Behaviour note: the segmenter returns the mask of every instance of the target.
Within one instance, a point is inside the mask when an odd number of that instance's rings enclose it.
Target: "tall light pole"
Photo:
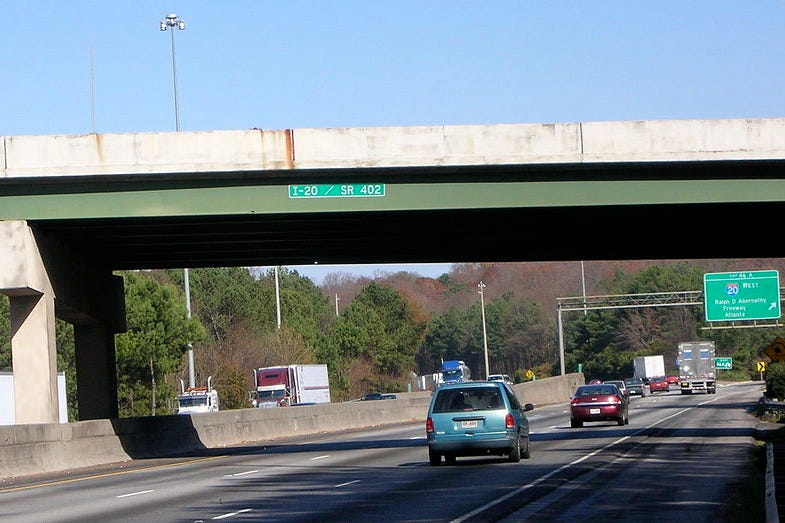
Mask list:
[[[587,315],[586,292],[585,271],[584,266],[584,262],[582,259],[581,264],[581,273],[582,291],[584,307],[584,314]]]
[[[486,286],[481,280],[478,285],[481,302],[482,323],[483,331],[484,355],[485,368],[486,372],[486,379],[489,374],[490,376],[489,364],[486,323],[484,301],[484,290],[483,290]]]
[[[171,28],[171,44],[172,70],[174,101],[175,125],[176,131],[180,132],[180,126],[177,83],[176,64],[175,41],[174,34],[176,29],[181,30],[185,30],[185,22],[180,19],[176,14],[170,14],[160,21],[160,31],[166,31]],[[191,317],[190,280],[188,267],[183,269],[187,317],[190,321]],[[189,342],[187,350],[189,371],[189,387],[195,388],[195,380],[193,350],[192,344]]]
[[[171,29],[171,45],[172,67],[175,121],[176,131],[180,130],[177,82],[176,67],[176,61],[174,29],[183,30],[185,29],[185,22],[180,19],[176,14],[168,14],[160,23],[160,31],[167,31],[167,29]]]
[[[279,278],[279,270],[278,266],[275,266],[274,269],[275,294],[276,298],[276,303],[277,325],[277,329],[281,329],[281,305],[280,301]]]

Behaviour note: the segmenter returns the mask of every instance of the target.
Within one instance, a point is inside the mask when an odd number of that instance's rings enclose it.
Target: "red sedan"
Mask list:
[[[679,377],[677,376],[667,376],[666,379],[669,384],[674,384],[678,385],[679,383]]]
[[[578,428],[583,426],[584,422],[607,421],[615,421],[620,427],[629,423],[629,398],[621,392],[617,386],[612,384],[591,384],[578,387],[572,397],[570,403],[570,428]]]
[[[649,382],[649,387],[652,394],[656,392],[665,392],[669,391],[669,383],[665,377],[659,377],[655,378],[651,378]]]

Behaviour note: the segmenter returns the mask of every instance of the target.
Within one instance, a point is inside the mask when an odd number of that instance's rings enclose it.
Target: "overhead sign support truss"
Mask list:
[[[597,310],[676,306],[705,306],[703,291],[675,291],[657,293],[586,296],[567,297],[557,298],[557,305],[561,374],[565,375],[565,354],[562,313],[567,312]],[[780,320],[764,322],[754,321],[747,321],[743,324],[736,322],[728,322],[722,325],[712,325],[702,328],[706,330],[740,328],[769,327],[782,327]],[[780,301],[782,301],[782,288],[780,288]]]

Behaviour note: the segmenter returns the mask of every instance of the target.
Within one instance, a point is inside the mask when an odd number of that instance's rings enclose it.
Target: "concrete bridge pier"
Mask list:
[[[0,292],[9,296],[11,317],[11,346],[14,377],[15,419],[17,424],[58,423],[58,414],[55,316],[74,325],[79,411],[80,420],[106,418],[116,418],[118,414],[114,334],[125,330],[125,317],[123,281],[109,270],[90,261],[36,232],[25,220],[0,221]]]
[[[54,297],[51,291],[40,293],[31,288],[28,294],[10,294],[11,345],[14,376],[15,424],[46,423],[58,423],[58,399],[56,378],[57,368],[56,361]]]
[[[76,352],[77,394],[80,420],[112,418],[118,418],[117,374],[115,352],[114,333],[104,325],[74,325],[74,333]]]

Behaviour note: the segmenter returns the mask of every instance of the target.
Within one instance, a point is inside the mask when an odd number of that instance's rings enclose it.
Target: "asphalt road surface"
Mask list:
[[[531,411],[532,457],[514,465],[499,457],[458,458],[456,466],[429,466],[423,423],[375,427],[366,430],[254,443],[176,459],[134,462],[21,480],[0,487],[0,520],[8,522],[87,521],[266,521],[365,521],[575,521],[589,517],[598,521],[724,521],[728,503],[748,474],[758,421],[749,411],[762,395],[762,383],[742,383],[718,388],[717,394],[684,396],[675,391],[631,399],[630,424],[621,427],[611,422],[586,423],[583,428],[570,428],[567,405],[544,406]]]

